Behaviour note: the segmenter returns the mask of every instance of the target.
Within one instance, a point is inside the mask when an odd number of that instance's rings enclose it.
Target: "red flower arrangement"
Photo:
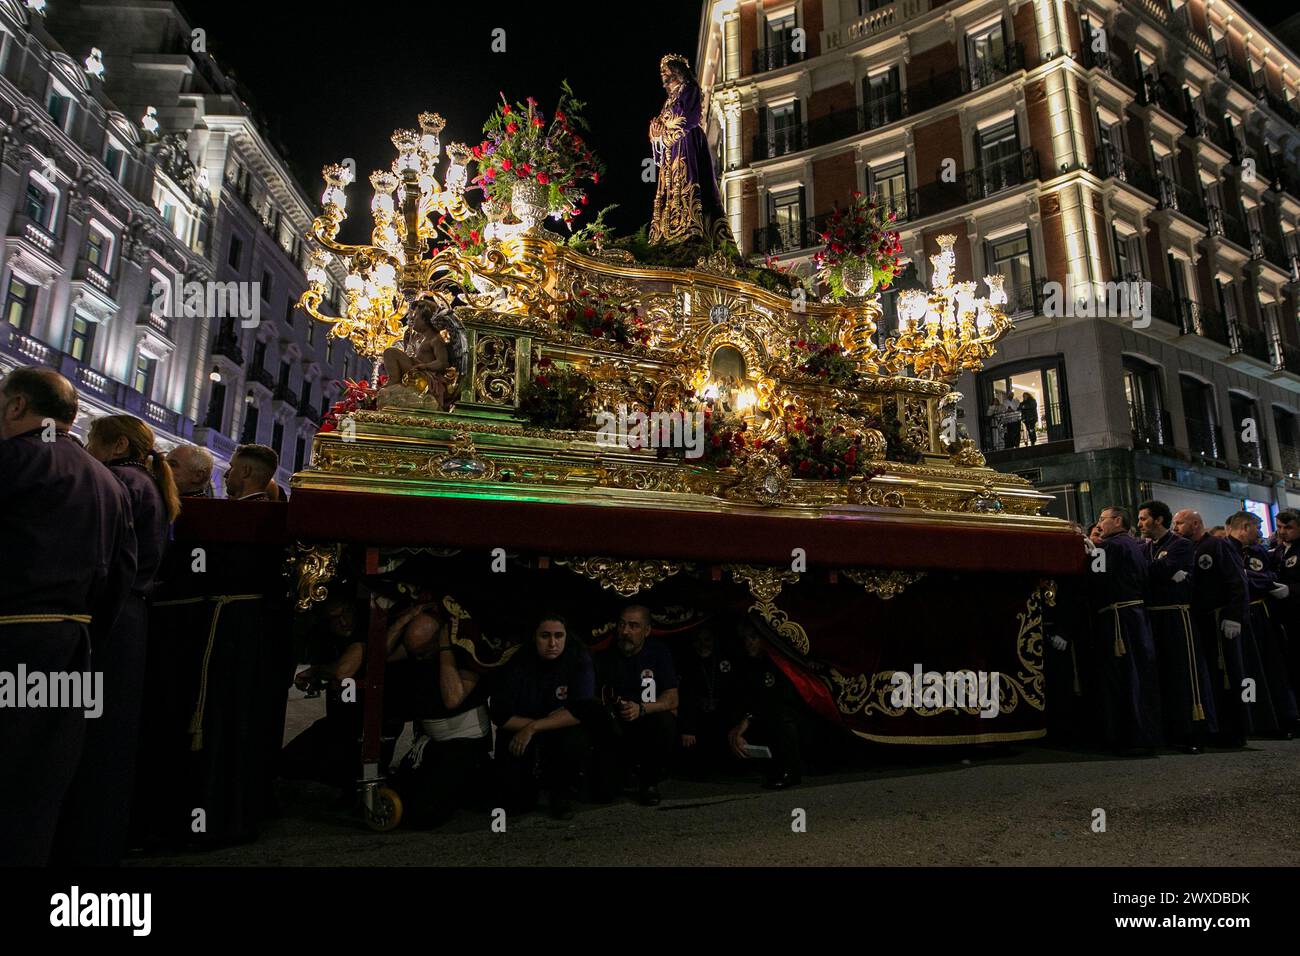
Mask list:
[[[882,216],[880,206],[873,197],[854,191],[851,204],[847,209],[834,211],[826,231],[819,236],[826,245],[814,256],[814,266],[829,285],[831,297],[836,300],[848,293],[844,279],[845,268],[865,268],[871,274],[873,290],[885,289],[902,270],[899,258],[902,248],[899,232],[891,227],[897,218],[892,210]]]
[[[845,480],[856,475],[870,476],[876,472],[866,468],[865,436],[860,432],[851,431],[839,424],[828,426],[820,416],[806,418],[797,414],[792,408],[788,408],[784,424],[784,440],[780,455],[782,461],[788,465],[794,478],[817,480]]]
[[[621,344],[637,343],[646,344],[650,341],[650,333],[637,305],[616,302],[610,294],[600,289],[580,289],[575,292],[574,297],[560,313],[558,325],[567,331],[577,332]]]
[[[358,410],[374,410],[377,406],[376,399],[377,389],[372,389],[368,383],[344,379],[343,384],[345,390],[341,398],[332,405],[330,410],[324,415],[318,431],[322,433],[334,432],[339,426],[339,419],[349,417]],[[388,382],[386,374],[381,374],[378,379],[378,388],[383,388]]]
[[[843,387],[852,385],[858,377],[857,363],[825,330],[817,329],[804,339],[791,339],[790,344],[792,362],[797,370],[810,377],[822,380],[832,386]]]
[[[567,223],[580,214],[582,206],[587,204],[586,183],[597,183],[604,167],[586,145],[582,133],[589,133],[589,127],[582,115],[585,104],[575,99],[566,80],[549,124],[532,96],[512,108],[502,95],[502,104],[483,126],[484,140],[471,150],[479,165],[479,174],[474,181],[493,201],[507,208],[513,182],[530,178],[548,189],[548,207]],[[513,171],[513,176],[501,175]]]

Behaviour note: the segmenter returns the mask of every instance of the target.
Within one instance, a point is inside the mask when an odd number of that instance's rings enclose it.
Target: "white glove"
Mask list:
[[[1240,636],[1241,630],[1241,624],[1237,622],[1225,619],[1221,623],[1221,629],[1223,636],[1229,639],[1234,639]]]
[[[1188,572],[1184,570],[1176,571],[1172,577],[1173,582],[1179,584],[1186,580],[1189,576]]]
[[[1067,641],[1059,635],[1050,635],[1050,641],[1054,649],[1058,651],[1064,651],[1067,647]]]
[[[1281,583],[1277,583],[1271,591],[1271,595],[1279,599],[1285,599],[1289,594],[1289,589],[1288,585]]]

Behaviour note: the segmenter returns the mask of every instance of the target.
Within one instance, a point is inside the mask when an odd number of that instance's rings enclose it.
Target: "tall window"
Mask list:
[[[788,50],[792,47],[793,31],[797,26],[795,14],[793,12],[778,18],[770,18],[766,20],[766,39],[768,48],[784,48]]]
[[[216,431],[221,431],[224,416],[226,387],[225,382],[214,382],[211,386],[210,399],[205,422],[205,426]]]
[[[258,435],[260,410],[256,402],[248,402],[246,406],[245,418],[240,442],[247,443],[256,443]]]
[[[798,101],[768,110],[768,156],[779,156],[802,148],[800,124],[800,105]]]
[[[87,232],[87,245],[86,256],[89,263],[104,273],[111,273],[112,238],[97,225],[93,220]]]
[[[70,95],[56,84],[51,90],[47,103],[47,111],[58,127],[66,132],[68,120],[70,116],[72,100]]]
[[[1173,445],[1171,426],[1164,408],[1160,369],[1130,356],[1124,356],[1123,382],[1135,448],[1165,448]]]
[[[288,389],[290,384],[291,368],[291,364],[286,361],[281,363],[281,367],[278,382],[278,387],[283,390]]]
[[[157,364],[157,360],[153,359],[142,353],[138,353],[132,377],[132,387],[150,400],[153,396],[153,387],[155,379]]]
[[[802,245],[803,201],[803,189],[800,188],[779,193],[769,193],[768,251],[776,251],[798,248]]]
[[[1006,41],[1002,23],[1000,21],[972,33],[967,36],[967,49],[970,80],[972,89],[978,89],[989,84],[1006,75]]]
[[[125,171],[126,149],[110,137],[106,143],[103,158],[103,163],[115,180],[121,182]]]
[[[28,218],[47,232],[53,232],[57,203],[57,190],[43,178],[33,172],[29,177],[26,191],[24,211]]]
[[[1264,468],[1268,458],[1265,446],[1265,424],[1259,415],[1257,405],[1254,399],[1242,393],[1230,392],[1229,397],[1232,419],[1231,426],[1234,434],[1239,463],[1244,466],[1259,469]]]
[[[6,320],[13,326],[25,333],[30,333],[34,307],[35,289],[11,275],[7,291],[4,310]]]
[[[242,256],[242,242],[238,235],[231,234],[228,255],[228,264],[232,269],[239,270]]]
[[[1035,281],[1029,233],[1028,231],[987,242],[986,257],[990,274],[1000,274],[1005,277],[1004,288],[1008,295],[1007,312],[1012,315],[1031,313],[1035,310]]]
[[[1288,410],[1274,405],[1273,410],[1275,429],[1279,446],[1279,451],[1283,472],[1293,478],[1300,476],[1300,432],[1298,432],[1296,415]]]
[[[263,301],[269,303],[272,289],[272,277],[269,271],[263,270],[261,278],[260,289],[260,294]]]
[[[295,445],[294,466],[294,472],[301,471],[304,462],[306,446],[306,439],[300,435],[296,441]]]
[[[71,327],[68,351],[75,360],[87,365],[91,363],[95,335],[97,328],[96,323],[89,321],[78,313],[73,319]]]
[[[866,125],[867,129],[873,129],[897,121],[902,116],[898,66],[893,67],[866,77],[863,81],[863,97]]]
[[[1063,358],[1059,355],[1007,364],[980,375],[978,381],[982,445],[985,450],[999,451],[1022,446],[1071,439],[1071,429]]]
[[[282,448],[284,437],[284,424],[280,421],[276,421],[273,426],[272,441],[271,447],[276,451],[277,456],[282,456]]]
[[[908,188],[905,159],[901,159],[869,169],[869,191],[875,193],[879,204],[887,211],[892,210],[900,221],[905,221],[908,217],[908,204],[907,200]]]
[[[255,370],[265,369],[266,350],[267,350],[266,342],[258,340],[255,345],[252,367]]]
[[[1112,236],[1115,253],[1116,274],[1118,278],[1139,277],[1144,274],[1140,253],[1140,245],[1138,236],[1134,233],[1124,233],[1113,225],[1112,230]]]
[[[1212,460],[1223,460],[1221,434],[1213,386],[1183,374],[1180,380],[1190,452],[1199,457]]]
[[[1015,118],[1012,117],[977,132],[976,151],[980,168],[980,183],[985,197],[1020,184],[1024,181],[1021,164],[1018,131]]]

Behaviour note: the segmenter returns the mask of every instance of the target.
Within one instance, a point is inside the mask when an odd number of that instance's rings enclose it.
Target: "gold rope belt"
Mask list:
[[[1192,720],[1197,721],[1206,719],[1199,689],[1199,684],[1193,644],[1193,626],[1190,612],[1191,604],[1173,604],[1158,606],[1148,606],[1147,611],[1179,611],[1182,620],[1189,668],[1189,677],[1192,694]]]
[[[92,623],[91,615],[80,614],[34,613],[30,614],[0,615],[0,624],[49,623],[69,621],[88,625]]]
[[[1269,611],[1266,599],[1260,598],[1261,599],[1256,599],[1250,602],[1251,607],[1257,605],[1261,606],[1267,618],[1271,620],[1271,614]]]
[[[1115,636],[1114,653],[1117,658],[1126,654],[1126,649],[1122,637],[1122,631],[1118,611],[1123,608],[1140,606],[1144,603],[1140,600],[1136,600],[1116,602],[1100,609],[1098,613],[1103,614],[1109,611],[1113,613],[1114,618]]]
[[[264,596],[260,594],[245,594],[241,595],[222,595],[198,597],[155,602],[154,607],[187,605],[211,601],[215,603],[201,668],[199,692],[195,710],[192,716],[188,729],[191,736],[191,751],[199,751],[203,749],[203,739],[202,726],[206,702],[210,659],[214,646],[221,610],[226,604],[238,601],[259,600]]]

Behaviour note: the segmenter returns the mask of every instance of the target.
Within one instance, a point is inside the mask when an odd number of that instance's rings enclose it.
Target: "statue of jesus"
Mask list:
[[[673,243],[692,238],[705,238],[715,247],[735,244],[725,213],[715,177],[707,136],[703,125],[701,89],[685,58],[678,54],[667,54],[660,60],[660,76],[667,95],[663,108],[650,124],[650,138],[657,171],[657,186],[648,240],[653,244]]]

